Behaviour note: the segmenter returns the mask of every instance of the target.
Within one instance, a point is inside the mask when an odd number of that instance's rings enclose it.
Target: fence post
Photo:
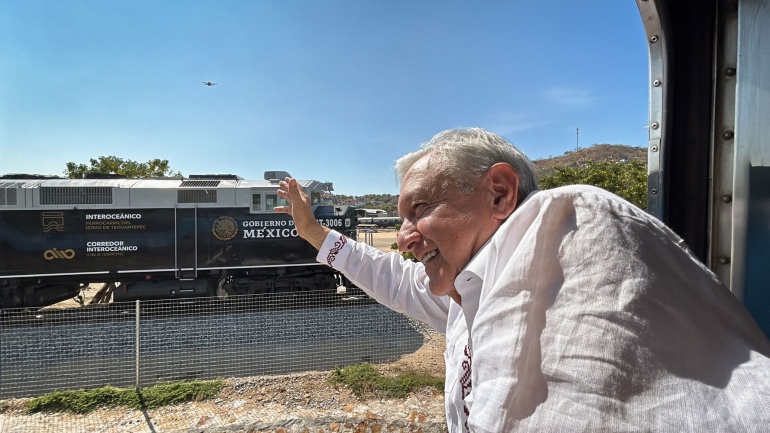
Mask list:
[[[1,355],[0,357],[0,396],[2,393],[2,361],[3,357]],[[3,315],[0,315],[0,355],[2,352],[2,319]]]
[[[135,373],[136,371],[135,387],[137,391],[140,389],[140,301],[136,299],[135,304],[135,324],[136,328],[135,333]]]

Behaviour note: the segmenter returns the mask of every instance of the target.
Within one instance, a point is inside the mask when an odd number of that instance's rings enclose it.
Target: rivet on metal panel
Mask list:
[[[650,193],[653,195],[657,195],[657,189],[652,189],[651,188]]]
[[[652,35],[654,36],[650,37],[650,42],[652,43],[656,43],[658,40],[658,36],[656,35]]]
[[[730,259],[726,257],[719,257],[718,260],[719,263],[723,265],[728,264],[730,263]]]
[[[658,147],[654,145],[652,146],[650,147],[652,148],[650,148],[652,152],[656,152],[658,151]]]
[[[651,127],[654,131],[655,130],[659,128],[659,124],[657,122],[653,122],[651,125]]]
[[[661,85],[661,81],[658,79],[657,79],[653,81],[653,86],[655,87],[659,87]]]
[[[727,130],[722,133],[722,138],[726,140],[729,140],[733,138],[734,136],[734,135],[733,131]]]
[[[732,199],[731,195],[726,194],[721,196],[721,201],[725,203],[730,203]]]
[[[735,76],[736,72],[736,68],[732,67],[728,67],[725,71],[725,75],[729,77]]]

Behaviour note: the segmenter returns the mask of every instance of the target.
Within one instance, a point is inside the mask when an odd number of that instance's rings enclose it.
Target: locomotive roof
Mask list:
[[[64,178],[46,179],[33,178],[27,179],[4,180],[0,186],[14,186],[24,188],[51,187],[106,187],[129,188],[229,188],[241,187],[262,188],[278,188],[277,181],[261,180],[225,179],[200,179],[170,178],[126,179],[68,179]],[[314,189],[325,184],[315,180],[297,180],[303,187]]]

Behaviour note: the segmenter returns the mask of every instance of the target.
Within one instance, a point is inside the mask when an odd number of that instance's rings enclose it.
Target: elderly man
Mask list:
[[[419,320],[446,334],[446,406],[448,427],[451,432],[566,431],[765,431],[770,425],[770,344],[739,302],[685,247],[680,238],[656,219],[618,197],[594,187],[574,186],[539,192],[530,161],[505,139],[478,128],[441,132],[419,150],[400,158],[395,165],[402,184],[398,207],[403,223],[397,239],[400,250],[413,252],[419,263],[403,260],[399,254],[383,252],[347,238],[315,222],[307,197],[293,178],[280,182],[279,194],[290,203],[275,210],[293,215],[298,233],[319,250],[318,259],[339,270],[380,303]]]

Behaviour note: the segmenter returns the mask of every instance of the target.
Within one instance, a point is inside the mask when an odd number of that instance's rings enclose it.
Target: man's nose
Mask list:
[[[405,252],[411,252],[417,243],[420,239],[420,235],[418,231],[414,229],[412,225],[405,222],[401,227],[397,236],[397,244],[400,251]]]

